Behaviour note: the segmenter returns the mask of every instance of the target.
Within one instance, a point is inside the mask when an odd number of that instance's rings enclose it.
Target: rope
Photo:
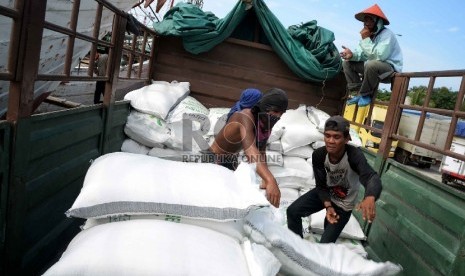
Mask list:
[[[321,104],[323,100],[325,97],[325,92],[324,88],[325,90],[326,81],[328,77],[328,74],[329,70],[326,70],[326,76],[322,83],[321,91],[322,93],[322,97],[321,97],[319,102],[318,103],[315,107],[318,109],[320,104]]]

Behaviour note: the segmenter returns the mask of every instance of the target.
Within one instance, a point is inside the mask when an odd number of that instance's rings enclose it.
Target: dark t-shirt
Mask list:
[[[313,152],[312,159],[315,177],[316,187],[319,191],[319,196],[322,201],[330,200],[338,206],[347,211],[353,210],[355,205],[361,183],[365,188],[365,196],[374,196],[376,200],[381,192],[382,188],[380,179],[378,175],[368,163],[365,157],[360,149],[351,145],[346,145],[345,153],[341,160],[335,164],[329,163],[328,155],[325,147],[319,148]]]

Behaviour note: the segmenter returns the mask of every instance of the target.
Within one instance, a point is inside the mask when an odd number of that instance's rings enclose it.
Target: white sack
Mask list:
[[[303,159],[311,158],[314,150],[310,145],[305,145],[297,148],[295,148],[284,153],[284,155],[289,156],[298,157],[305,158]]]
[[[151,149],[146,146],[141,144],[131,139],[125,139],[123,142],[121,149],[122,152],[125,152],[138,154],[142,154],[147,155],[150,150]]]
[[[312,106],[308,106],[310,107],[307,107],[307,115],[310,121],[315,125],[316,125],[317,129],[322,133],[324,132],[324,127],[326,120],[330,118],[330,115],[323,111]]]
[[[307,162],[306,160],[300,157],[284,156],[283,168],[287,169],[294,170],[306,173],[309,176],[301,181],[293,181],[299,183],[299,185],[295,185],[295,183],[289,183],[291,179],[286,178],[281,180],[280,184],[282,187],[293,186],[297,187],[301,189],[311,189],[315,186],[315,182],[313,168],[312,164]]]
[[[215,137],[214,135],[204,135],[203,137],[206,143],[211,147],[212,144],[214,143]]]
[[[279,215],[274,214],[276,215],[275,221],[282,225],[287,225],[287,217],[286,212],[288,207],[299,197],[299,193],[298,189],[285,187],[280,187],[281,196],[280,200],[279,211]]]
[[[283,164],[284,168],[287,168],[301,171],[309,174],[311,179],[312,178],[314,177],[313,169],[312,165],[307,162],[306,159],[299,157],[285,156],[283,157],[284,161]]]
[[[234,172],[216,164],[175,162],[145,155],[117,152],[101,156],[94,161],[87,172],[82,189],[70,210],[65,213],[70,217],[89,218],[100,218],[112,215],[125,214],[129,215],[142,214],[167,214],[200,219],[225,220],[241,219],[252,209],[262,206],[269,206],[269,201],[255,188],[255,179],[251,179],[250,175],[256,175],[252,165],[242,163],[243,170],[249,175],[249,179],[243,177],[239,180]]]
[[[313,243],[303,239],[288,229],[288,228],[278,224],[270,218],[270,208],[263,208],[249,213],[246,217],[244,227],[251,241],[266,246],[278,259],[282,265],[280,273],[287,275],[394,275],[402,270],[401,266],[388,262],[382,262],[378,263],[364,258],[348,249],[342,245],[332,243],[328,244],[321,244]]]
[[[366,240],[366,237],[360,225],[355,217],[352,214],[340,235],[341,238],[347,238],[357,240]],[[311,231],[318,234],[322,234],[324,231],[324,220],[326,216],[326,210],[324,209],[320,211],[311,215]]]
[[[271,142],[268,140],[268,145],[267,143],[266,149],[272,151],[276,151],[282,153],[283,153],[283,149],[280,140],[278,140]]]
[[[196,125],[198,129],[202,129],[206,123],[208,119],[209,110],[202,104],[197,100],[190,96],[186,96],[180,103],[176,105],[173,109],[168,115],[166,120],[168,124],[176,122],[180,122],[183,120],[190,120]]]
[[[316,185],[313,169],[313,167],[312,158],[308,158],[306,161],[312,169],[313,174],[312,178],[308,179],[309,180],[305,183],[309,185],[308,186],[304,188],[300,191],[302,194],[314,188]]]
[[[171,83],[164,81],[152,81],[154,82],[150,85],[145,86],[139,89],[134,90],[128,93],[124,96],[124,100],[128,100],[131,102],[131,106],[140,112],[154,115],[163,119],[165,119],[170,111],[183,99],[189,94],[190,90],[189,91],[190,83],[188,82],[182,82],[172,81]]]
[[[278,183],[279,184],[281,180],[288,182],[305,183],[308,179],[312,177],[312,175],[308,172],[292,169],[276,166],[269,166],[268,168]],[[293,187],[298,189],[300,187],[296,186],[298,187]]]
[[[177,150],[189,151],[197,153],[202,150],[206,150],[210,147],[203,137],[207,133],[209,126],[208,118],[209,110],[193,97],[187,96],[168,114],[167,119],[168,126],[170,130],[170,137],[163,143],[168,147]]]
[[[287,227],[287,209],[300,195],[299,189],[294,188],[285,186],[284,187],[280,187],[281,196],[279,208],[279,212],[273,212],[275,217],[273,220],[278,223],[282,225]],[[302,218],[302,228],[304,240],[313,237],[309,227],[310,225],[310,216]]]
[[[243,219],[231,221],[220,221],[206,220],[186,218],[180,216],[174,215],[117,215],[113,216],[110,216],[103,218],[94,219],[94,218],[87,219],[85,223],[81,228],[83,230],[103,224],[142,219],[145,220],[156,220],[169,221],[174,223],[178,223],[192,225],[207,228],[226,235],[240,241],[244,240],[245,234],[243,228]]]
[[[150,147],[158,147],[168,140],[171,137],[170,130],[167,126],[166,122],[162,119],[156,116],[149,114],[143,113],[133,110],[129,115],[125,126],[124,131],[128,137],[134,140],[143,145]]]
[[[283,122],[282,124],[281,121],[283,119],[280,119],[273,127],[269,137],[267,141],[267,143],[272,143],[280,140],[282,136],[285,131],[286,128]],[[285,113],[286,114],[285,112],[283,115],[283,117]]]
[[[148,153],[149,156],[157,157],[160,158],[174,161],[187,162],[199,162],[201,157],[201,154],[187,151],[177,150],[166,148],[152,148]]]
[[[273,175],[277,181],[280,188],[287,187],[287,188],[302,189],[308,188],[312,180],[312,173],[309,171],[304,171],[295,169],[276,166],[269,166],[268,168]]]
[[[299,191],[298,189],[292,188],[280,188],[281,196],[281,203],[285,203],[286,202],[291,203],[297,199],[300,196]]]
[[[306,171],[289,168],[282,167],[278,166],[270,166],[269,169],[270,171],[276,179],[284,178],[288,178],[290,180],[304,181],[304,183],[307,179],[312,177],[312,173],[310,171]]]
[[[202,150],[209,150],[209,142],[204,138],[205,131],[201,129],[201,126],[195,122],[190,120],[185,120],[183,121],[179,121],[168,124],[170,131],[170,137],[163,144],[170,148],[178,150],[189,151],[196,153],[200,152]]]
[[[313,147],[311,148],[315,150],[321,147],[324,147],[325,145],[325,143],[323,139],[322,140],[316,141],[310,144],[310,146]]]
[[[319,141],[323,141],[323,134],[319,132],[314,124],[310,122],[306,114],[305,109],[298,109],[294,110],[287,110],[282,116],[279,122],[285,125],[285,130],[281,137],[281,141],[284,153],[285,153],[291,150],[302,146],[311,144],[312,142]]]
[[[251,276],[276,276],[280,269],[281,263],[277,259],[265,246],[254,243],[252,243],[247,239],[242,245],[243,249],[248,265]]]
[[[210,108],[209,111],[208,117],[210,126],[207,135],[211,136],[212,135],[216,135],[223,127],[226,123],[227,116],[228,112],[229,114],[230,108]]]
[[[284,158],[283,160],[283,155],[279,152],[276,151],[266,150],[266,161],[268,166],[272,165],[279,166],[283,166]]]
[[[283,187],[297,189],[300,191],[308,191],[313,188],[315,187],[315,183],[314,179],[310,178],[308,178],[305,180],[301,180],[293,178],[281,178],[277,180],[278,182],[278,186],[281,188],[285,188]]]
[[[45,272],[44,276],[81,275],[92,276],[110,275],[114,276],[125,275],[209,275],[213,276],[222,275],[250,275],[242,247],[237,241],[227,236],[209,229],[195,226],[155,220],[135,220],[101,225],[80,232],[70,243],[58,262]]]
[[[161,148],[165,146],[171,149],[196,153],[209,148],[209,145],[203,137],[207,131],[203,129],[204,125],[208,124],[208,118],[209,110],[194,98],[187,95],[182,101],[178,103],[168,115],[166,119],[166,124],[163,120],[163,125],[157,124],[150,124],[150,121],[146,121],[139,120],[137,126],[137,132],[133,130],[130,134],[125,127],[125,132],[132,138],[142,143],[152,147]],[[142,118],[149,118],[151,115],[146,115]],[[148,125],[150,127],[147,133],[146,129]],[[164,128],[162,132],[161,126]],[[160,133],[163,134],[160,138]],[[151,144],[155,142],[157,144]]]
[[[368,256],[368,252],[365,249],[360,240],[356,240],[339,237],[336,241],[337,242],[334,243],[343,245],[355,253],[365,258],[369,257]],[[321,239],[321,235],[319,234],[313,234],[313,238],[315,242],[319,242]]]

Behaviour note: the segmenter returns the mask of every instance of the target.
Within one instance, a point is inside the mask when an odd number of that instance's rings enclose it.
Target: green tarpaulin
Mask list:
[[[315,20],[304,24],[291,26],[286,30],[280,22],[267,7],[263,0],[254,0],[249,3],[238,1],[235,7],[222,19],[217,18],[213,13],[203,11],[193,4],[185,3],[179,3],[166,13],[163,20],[153,25],[156,32],[161,35],[182,36],[184,48],[189,52],[195,54],[207,52],[233,34],[238,32],[237,28],[247,26],[241,23],[249,12],[254,12],[262,28],[268,42],[274,50],[296,75],[306,80],[320,82],[334,77],[341,71],[341,59],[333,42],[334,38],[333,32],[318,26]]]

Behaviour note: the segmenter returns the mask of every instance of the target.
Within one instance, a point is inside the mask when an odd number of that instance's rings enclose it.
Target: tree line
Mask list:
[[[449,110],[453,110],[457,101],[458,91],[452,91],[446,87],[441,87],[437,88],[433,88],[432,94],[429,103],[428,107],[445,109]],[[411,102],[409,103],[412,105],[416,105],[423,106],[426,97],[427,87],[425,86],[414,86],[408,90],[407,96],[410,97]],[[376,99],[380,101],[390,101],[391,91],[385,90],[387,89],[378,90]],[[460,111],[465,111],[465,104],[462,98],[461,103]]]

